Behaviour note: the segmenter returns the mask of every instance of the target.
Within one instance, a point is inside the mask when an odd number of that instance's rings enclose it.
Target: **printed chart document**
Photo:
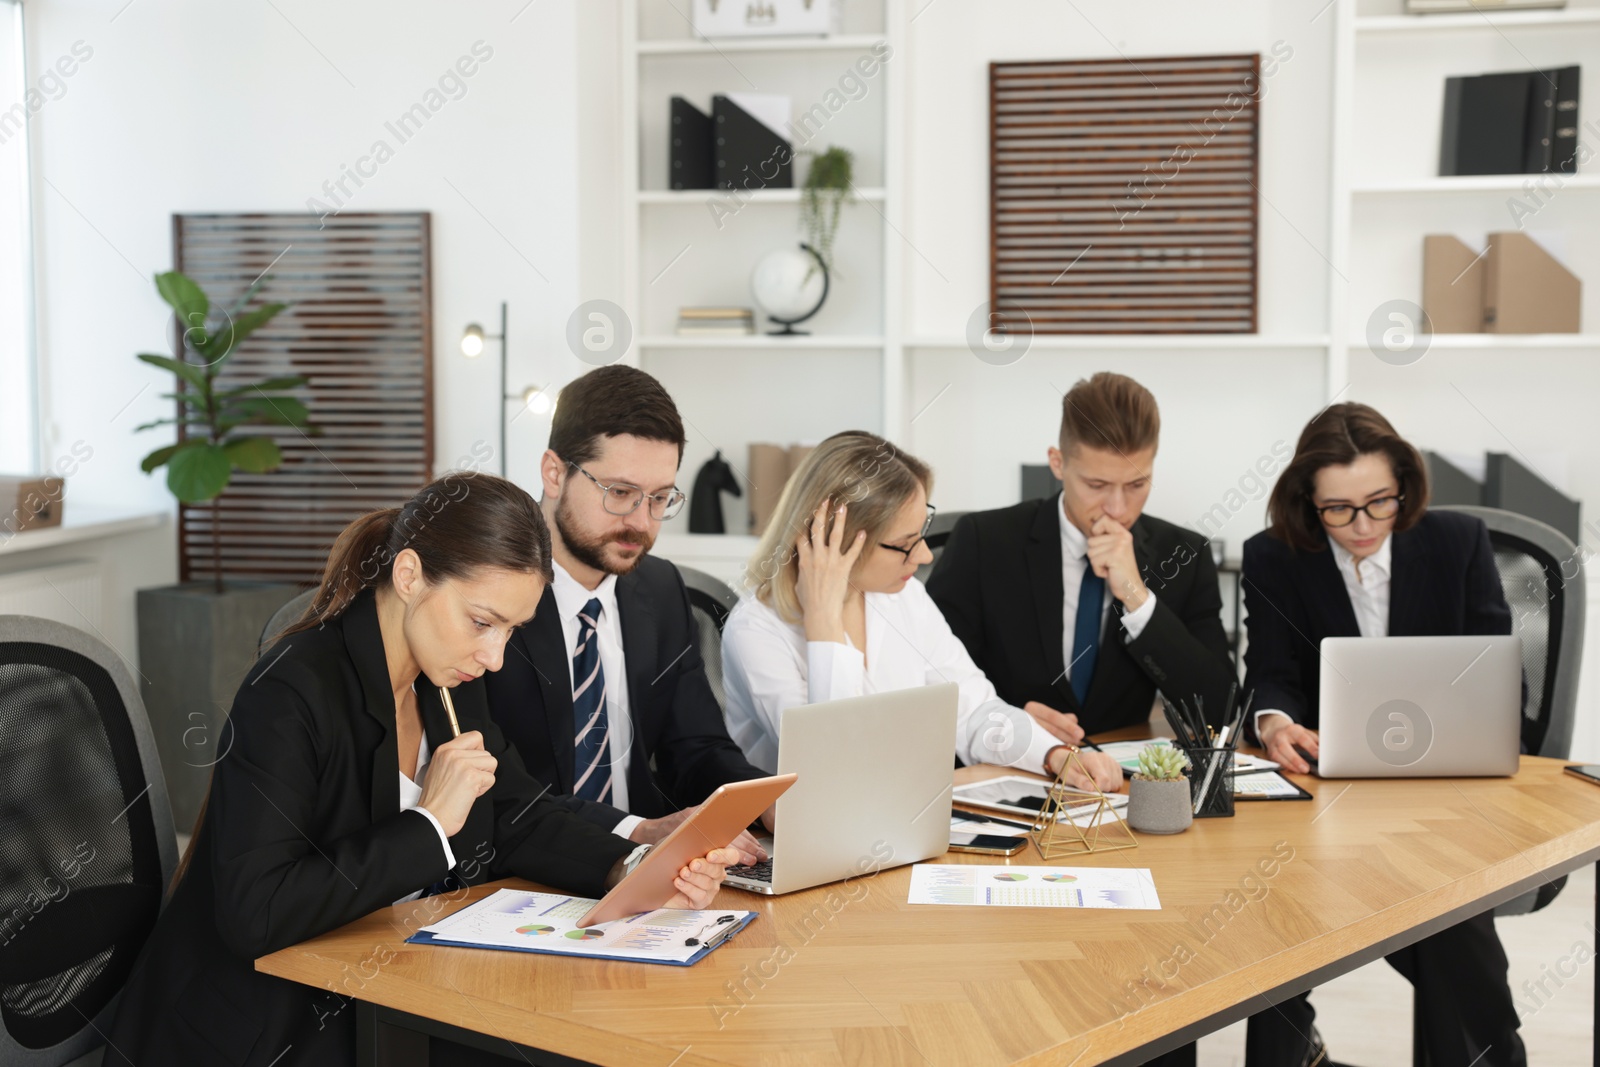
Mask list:
[[[971,864],[917,864],[913,867],[908,903],[919,904],[1160,910],[1159,898],[1148,868],[1093,868],[1010,866]]]
[[[1276,772],[1268,772],[1245,775],[1236,775],[1233,780],[1233,790],[1236,799],[1246,800],[1267,799],[1265,800],[1313,799],[1311,794]]]
[[[697,911],[661,909],[587,928],[578,926],[578,921],[596,903],[593,899],[502,888],[495,893],[420,930],[408,942],[499,949],[681,965],[690,964],[734,934],[756,916],[752,911]]]

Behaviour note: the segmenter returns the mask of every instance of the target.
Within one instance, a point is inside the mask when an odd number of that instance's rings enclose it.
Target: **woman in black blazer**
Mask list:
[[[1242,581],[1247,612],[1246,689],[1254,691],[1254,730],[1270,758],[1302,774],[1318,754],[1320,643],[1326,637],[1509,634],[1511,622],[1486,528],[1480,519],[1457,513],[1427,511],[1428,483],[1421,457],[1377,411],[1363,404],[1345,403],[1328,407],[1308,424],[1268,501],[1269,528],[1244,545]],[[1431,1063],[1520,1067],[1527,1063],[1508,982],[1506,957],[1488,911],[1387,957],[1416,986]],[[1302,995],[1250,1020],[1246,1059],[1250,1067],[1308,1063],[1320,1048],[1308,999]]]
[[[125,988],[106,1052],[106,1064],[343,1065],[356,1055],[352,999],[255,972],[253,959],[326,932],[392,903],[512,875],[596,896],[621,878],[634,846],[546,799],[488,716],[481,675],[498,668],[509,633],[530,618],[550,578],[550,537],[537,505],[523,490],[500,478],[464,472],[433,482],[403,507],[371,513],[347,527],[332,549],[320,590],[306,616],[261,657],[237,693],[203,813],[165,909]],[[734,853],[718,849],[680,871],[673,907],[701,907],[710,902]],[[455,737],[439,691],[449,687],[461,732]]]

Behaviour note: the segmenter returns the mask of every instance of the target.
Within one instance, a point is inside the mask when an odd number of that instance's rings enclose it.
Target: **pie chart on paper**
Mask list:
[[[539,924],[528,924],[516,928],[516,932],[520,934],[532,936],[543,936],[551,934],[555,932],[555,928],[551,926]]]
[[[1053,874],[1044,876],[1044,881],[1054,883],[1070,883],[1075,882],[1079,879],[1076,875],[1066,874]]]
[[[1005,882],[1019,882],[1027,880],[1028,875],[1020,873],[1006,872],[1001,872],[993,876],[995,880]]]
[[[595,940],[601,938],[604,934],[603,930],[596,928],[589,929],[577,929],[567,932],[565,936],[570,939],[582,941]]]

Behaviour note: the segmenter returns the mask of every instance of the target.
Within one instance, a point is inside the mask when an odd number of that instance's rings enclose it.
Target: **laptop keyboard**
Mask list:
[[[768,884],[772,883],[772,859],[768,859],[751,865],[743,865],[727,868],[727,874],[749,880]]]

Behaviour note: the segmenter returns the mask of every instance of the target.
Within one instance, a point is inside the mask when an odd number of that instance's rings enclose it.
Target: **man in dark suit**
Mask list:
[[[487,677],[490,713],[536,779],[549,783],[573,811],[619,835],[644,844],[658,841],[721,784],[762,777],[728,736],[722,712],[705,675],[687,591],[674,565],[648,555],[662,524],[680,511],[685,497],[675,484],[686,435],[672,398],[653,377],[634,368],[614,364],[591,372],[563,388],[541,464],[543,511],[551,527],[555,575],[532,620],[509,641],[502,670]],[[742,837],[740,847],[752,859],[754,842]]]
[[[1205,537],[1143,513],[1159,436],[1159,415],[1153,395],[1129,377],[1103,372],[1079,382],[1065,395],[1059,443],[1047,451],[1051,468],[1064,487],[1060,495],[964,516],[957,522],[927,583],[928,592],[1004,701],[1024,708],[1065,742],[1148,720],[1158,688],[1174,701],[1203,697],[1207,715],[1218,720],[1234,676],[1223,626],[1215,566]]]

